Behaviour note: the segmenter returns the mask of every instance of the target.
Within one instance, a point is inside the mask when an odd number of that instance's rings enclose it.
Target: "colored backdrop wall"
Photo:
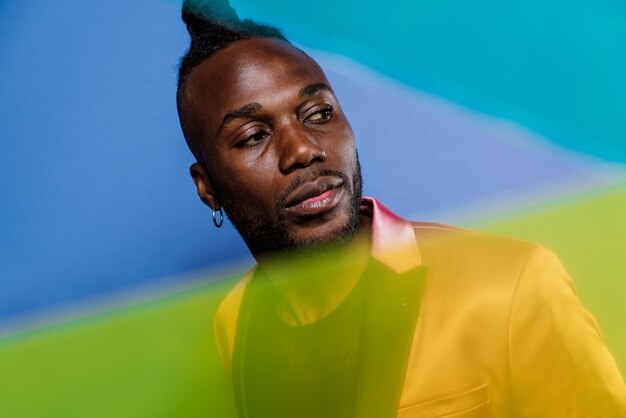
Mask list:
[[[234,276],[253,262],[231,225],[215,231],[208,211],[198,200],[187,171],[193,161],[180,132],[175,107],[176,65],[188,42],[176,1],[154,0],[94,2],[35,0],[28,2],[0,2],[0,334],[0,404],[15,417],[48,416],[204,416],[229,416],[232,406],[215,353],[210,330],[212,310]],[[364,173],[365,190],[405,217],[465,225],[546,244],[557,252],[576,282],[582,300],[596,316],[621,369],[626,371],[625,284],[626,226],[626,8],[617,1],[441,2],[406,1],[315,4],[305,14],[296,2],[232,0],[240,14],[276,24],[323,65],[355,130]]]

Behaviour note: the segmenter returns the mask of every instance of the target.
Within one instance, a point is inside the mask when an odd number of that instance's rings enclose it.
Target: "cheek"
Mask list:
[[[242,161],[240,165],[234,166],[223,167],[219,175],[221,187],[218,189],[225,194],[232,203],[241,207],[245,207],[247,211],[253,211],[257,216],[268,217],[262,214],[271,212],[275,205],[278,186],[271,181],[275,176],[275,168],[268,167],[268,164],[259,163],[253,164],[246,164],[246,161]]]
[[[356,151],[353,133],[349,125],[346,124],[333,135],[328,135],[327,149],[331,154],[336,156],[340,163],[346,167],[346,169],[350,169],[356,165]],[[353,172],[350,170],[347,174]]]

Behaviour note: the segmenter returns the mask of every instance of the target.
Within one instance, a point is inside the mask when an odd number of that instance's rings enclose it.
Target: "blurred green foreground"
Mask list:
[[[211,283],[152,301],[116,310],[47,329],[25,333],[0,342],[0,416],[14,418],[37,417],[55,418],[138,417],[236,417],[234,401],[214,343],[212,326],[214,313],[218,303],[237,279],[231,278],[217,284]],[[626,184],[618,187],[573,198],[470,226],[493,234],[513,236],[546,245],[558,254],[574,280],[583,303],[592,311],[602,328],[607,345],[614,355],[623,374],[626,370],[626,307],[622,304],[626,297]]]

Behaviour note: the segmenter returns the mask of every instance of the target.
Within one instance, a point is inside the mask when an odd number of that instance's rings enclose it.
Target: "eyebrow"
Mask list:
[[[261,110],[263,106],[257,102],[252,102],[232,111],[228,112],[224,117],[218,129],[218,132],[222,131],[227,124],[234,120],[248,117]],[[330,87],[323,83],[314,83],[316,84],[307,85],[298,92],[301,97],[309,97],[322,90],[333,93]]]
[[[263,108],[258,102],[252,102],[254,103],[249,103],[239,108],[229,112],[225,115],[219,127],[218,132],[222,130],[227,124],[236,119],[244,118],[249,116],[257,112]]]
[[[333,93],[332,89],[330,87],[323,83],[316,83],[307,86],[301,89],[299,93],[300,96],[307,97],[313,96],[316,93],[321,90],[324,90]]]

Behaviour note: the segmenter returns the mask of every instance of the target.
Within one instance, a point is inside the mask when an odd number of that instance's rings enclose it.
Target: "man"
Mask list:
[[[605,348],[596,322],[578,301],[571,282],[557,258],[546,249],[523,242],[492,237],[440,225],[413,223],[398,217],[373,198],[361,197],[361,174],[352,130],[322,69],[302,51],[290,45],[276,29],[238,18],[228,4],[185,2],[183,16],[191,36],[191,45],[181,63],[177,99],[182,129],[196,160],[190,170],[201,200],[211,208],[216,227],[222,224],[224,210],[259,263],[228,295],[216,313],[216,340],[230,377],[241,417],[626,417],[626,389],[612,357]]]

